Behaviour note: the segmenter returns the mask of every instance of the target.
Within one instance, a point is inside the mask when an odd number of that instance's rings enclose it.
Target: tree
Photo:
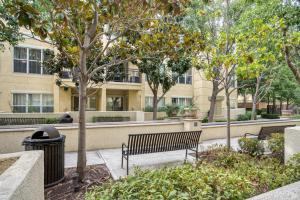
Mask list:
[[[238,1],[232,1],[228,10],[228,21],[229,23],[225,23],[226,15],[227,17],[226,1],[221,0],[207,1],[202,1],[194,0],[187,9],[187,14],[184,19],[185,26],[192,30],[196,30],[200,31],[201,35],[201,39],[204,40],[205,45],[204,49],[200,49],[195,52],[195,58],[197,65],[198,69],[203,70],[205,74],[206,79],[212,82],[212,93],[210,99],[210,109],[208,115],[208,121],[212,122],[214,117],[216,101],[219,93],[224,90],[223,84],[222,73],[223,68],[221,63],[215,62],[215,59],[224,53],[224,46],[220,48],[219,44],[222,34],[226,33],[226,29],[235,25],[238,20],[240,15],[251,5],[251,2],[245,1],[244,0]],[[228,46],[226,51],[235,47]]]
[[[236,48],[240,55],[238,72],[237,73],[241,79],[254,79],[252,94],[252,109],[251,118],[252,120],[256,119],[256,106],[266,94],[269,89],[273,79],[275,78],[274,69],[276,66],[276,40],[273,39],[272,31],[271,31],[273,27],[270,27],[262,22],[264,21],[256,18],[252,19],[247,12],[242,15],[240,22],[239,29],[237,29],[241,32],[239,35],[237,44],[238,44]]]
[[[220,66],[212,66],[212,62],[213,58],[217,53],[217,41],[218,33],[221,28],[218,22],[222,17],[221,11],[222,7],[221,5],[221,1],[198,1],[194,0],[191,4],[187,9],[187,14],[183,21],[186,27],[193,31],[198,31],[202,34],[200,36],[203,41],[204,39],[205,47],[202,49],[197,49],[195,57],[196,57],[196,65],[199,70],[203,70],[205,74],[206,78],[212,82],[212,92],[210,100],[210,107],[208,115],[208,122],[212,122],[214,117],[217,95],[224,89],[221,84],[221,78],[219,80]]]
[[[38,13],[36,9],[29,5],[24,2],[18,1],[19,2],[13,4],[13,2],[9,0],[0,0],[0,50],[4,48],[4,42],[8,42],[11,45],[16,45],[19,41],[23,39],[23,35],[22,34],[19,30],[20,26],[30,28],[34,25],[35,21],[38,17]],[[11,15],[9,11],[10,11],[14,13],[14,15]],[[40,31],[38,27],[36,30]]]
[[[137,1],[133,0],[117,1],[98,1],[94,0],[88,1],[65,1],[63,0],[51,1],[44,0],[39,2],[39,7],[41,19],[35,21],[30,28],[34,34],[48,37],[59,52],[59,57],[65,59],[65,62],[69,63],[75,75],[78,86],[79,94],[79,123],[78,150],[77,171],[80,182],[84,179],[86,163],[86,128],[85,115],[87,95],[87,89],[91,82],[93,82],[93,77],[101,77],[100,75],[105,73],[112,67],[129,61],[133,58],[130,50],[132,46],[128,44],[125,36],[128,31],[133,30],[138,31],[147,30],[149,20],[160,14],[168,13],[175,14],[179,12],[180,2],[174,2],[170,3],[163,1]],[[44,21],[42,17],[48,18]],[[102,80],[96,79],[96,82]]]
[[[153,120],[157,120],[157,106],[159,102],[170,89],[176,84],[178,77],[184,74],[187,70],[191,68],[191,60],[189,54],[193,46],[196,46],[197,42],[194,38],[197,33],[191,34],[187,32],[183,31],[182,27],[168,19],[166,23],[162,24],[152,23],[147,33],[141,34],[136,46],[137,46],[137,55],[138,59],[135,63],[138,67],[141,73],[145,73],[147,82],[153,94]],[[160,95],[159,93],[160,87],[162,91]]]

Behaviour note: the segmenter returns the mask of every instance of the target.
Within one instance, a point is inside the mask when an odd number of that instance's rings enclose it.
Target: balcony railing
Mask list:
[[[110,81],[115,82],[135,83],[141,83],[141,74],[139,71],[139,70],[132,69],[128,69],[128,70],[122,72],[118,72],[114,73],[113,77],[110,78]],[[72,77],[72,75],[71,70],[67,69],[64,69],[64,70],[60,72],[60,77],[63,79],[71,79]]]

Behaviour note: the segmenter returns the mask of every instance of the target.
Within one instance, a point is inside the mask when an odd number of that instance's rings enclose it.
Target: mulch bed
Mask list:
[[[0,175],[7,169],[12,165],[15,163],[18,158],[19,157],[12,157],[14,158],[9,158],[1,159],[0,162]]]
[[[81,184],[78,192],[74,192],[74,187],[72,178],[76,172],[76,168],[69,168],[65,169],[65,179],[60,183],[54,186],[45,189],[45,199],[48,200],[80,200],[84,199],[84,194],[93,186],[100,185],[105,182],[109,180],[111,177],[109,172],[106,166],[104,165],[92,165],[86,167],[86,175],[84,181],[85,182]]]

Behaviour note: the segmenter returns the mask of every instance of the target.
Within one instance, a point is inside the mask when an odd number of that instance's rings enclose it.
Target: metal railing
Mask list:
[[[114,82],[118,82],[135,83],[141,83],[141,72],[140,74],[139,70],[133,69],[128,69],[128,70],[120,72],[115,72],[113,76],[113,77],[110,78],[110,81]],[[63,79],[71,79],[72,77],[72,73],[70,69],[64,69],[64,70],[60,72],[60,77]]]

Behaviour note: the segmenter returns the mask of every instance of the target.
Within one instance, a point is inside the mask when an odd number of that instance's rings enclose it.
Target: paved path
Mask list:
[[[150,169],[162,167],[167,166],[171,166],[182,165],[184,161],[185,155],[185,150],[180,150],[178,151],[164,152],[158,153],[146,154],[140,155],[130,156],[130,160],[129,164],[130,174],[134,173],[134,167],[137,166],[142,169]],[[120,148],[116,149],[106,149],[95,151],[91,151],[87,152],[87,165],[106,164],[114,180],[118,179],[122,177],[126,176],[126,162],[124,159],[124,169],[121,168],[121,149]],[[77,163],[77,153],[75,152],[65,153],[65,167],[75,167]],[[214,144],[226,144],[226,139],[219,139],[217,140],[213,140],[205,141],[199,146],[199,150],[206,150],[210,146]],[[238,138],[232,138],[231,141],[232,146],[235,150],[239,148],[238,142]],[[191,156],[188,156],[188,162],[192,162],[196,159]]]

